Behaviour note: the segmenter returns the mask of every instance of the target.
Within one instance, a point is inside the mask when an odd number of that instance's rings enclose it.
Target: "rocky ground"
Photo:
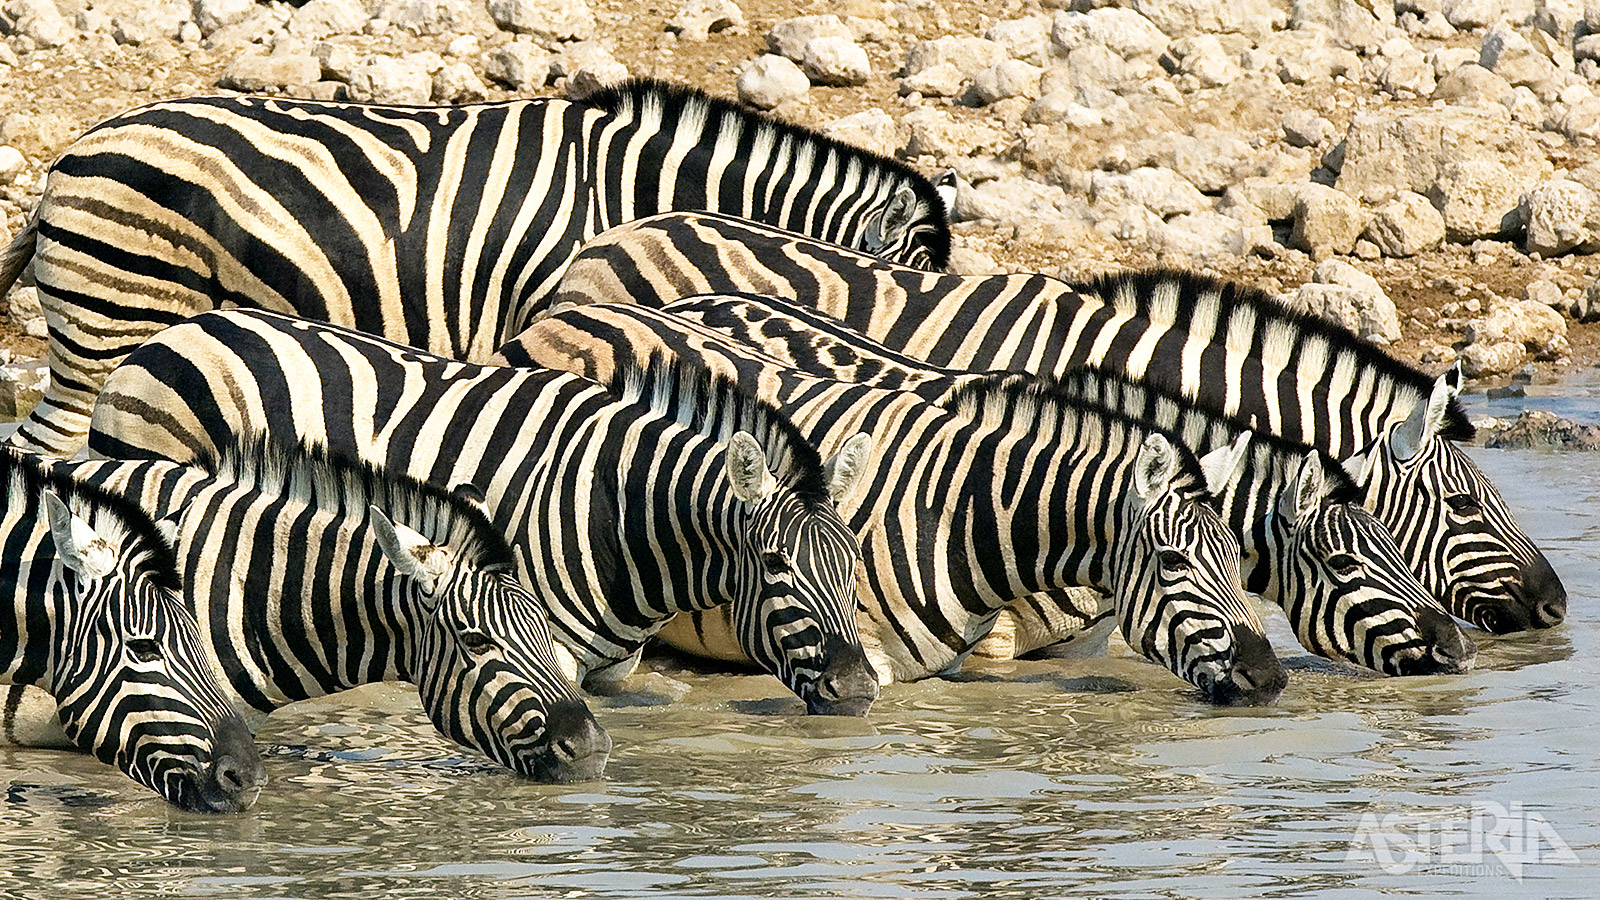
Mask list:
[[[962,180],[956,213],[957,271],[1040,271],[1076,277],[1109,269],[1160,264],[1193,267],[1258,285],[1347,324],[1402,356],[1435,370],[1460,357],[1469,374],[1489,385],[1520,371],[1541,379],[1600,362],[1600,126],[1600,3],[1571,0],[1128,0],[1116,7],[1097,0],[846,0],[836,3],[756,0],[336,0],[4,0],[0,19],[0,215],[15,234],[36,202],[47,165],[77,134],[108,115],[152,100],[227,90],[400,103],[454,102],[536,95],[577,96],[630,73],[686,82],[909,161],[927,174],[954,168]],[[30,287],[8,295],[0,352],[19,361],[43,355],[43,323]]]

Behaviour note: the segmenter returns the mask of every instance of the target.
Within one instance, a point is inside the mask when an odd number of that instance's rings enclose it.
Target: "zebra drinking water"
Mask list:
[[[109,460],[56,462],[54,471],[155,513],[176,537],[177,564],[202,644],[233,695],[259,724],[268,713],[286,704],[382,680],[415,682],[425,710],[442,733],[529,777],[547,781],[585,780],[601,774],[611,744],[561,671],[542,609],[512,577],[512,556],[503,538],[471,501],[425,484],[308,448],[247,438],[225,441],[201,464]]]
[[[226,699],[201,646],[199,627],[180,595],[180,580],[171,546],[155,524],[136,505],[50,469],[40,460],[8,450],[0,451],[0,483],[5,489],[4,517],[0,522],[0,584],[9,586],[14,598],[0,610],[0,679],[11,686],[0,719],[7,740],[16,741],[23,730],[15,720],[25,684],[48,692],[52,701],[35,705],[63,729],[71,745],[120,770],[183,810],[232,813],[252,806],[266,778],[249,731],[236,708]]]
[[[146,338],[183,317],[224,305],[260,307],[333,322],[459,359],[481,361],[533,319],[581,242],[610,226],[668,209],[718,209],[834,240],[907,264],[941,268],[950,248],[942,190],[904,165],[685,88],[639,79],[577,101],[537,99],[434,108],[325,103],[249,96],[196,98],[156,103],[115,116],[88,131],[54,163],[30,223],[0,258],[0,292],[11,285],[31,258],[50,329],[50,382],[46,395],[13,440],[65,456],[81,445],[96,390],[118,361]]]
[[[1269,702],[1284,685],[1283,671],[1238,589],[1238,547],[1204,499],[1203,479],[1192,457],[1169,446],[1165,438],[1116,416],[1081,415],[1029,390],[996,390],[953,412],[906,396],[906,422],[885,439],[918,452],[877,462],[847,448],[861,442],[853,423],[840,424],[828,438],[850,462],[849,483],[834,492],[856,533],[864,535],[867,647],[880,680],[920,678],[951,668],[982,637],[1007,599],[1058,584],[1115,584],[1131,643],[1223,702]],[[357,445],[415,451],[414,470],[437,453],[445,467],[484,486],[497,510],[531,507],[538,527],[578,534],[528,542],[553,549],[528,560],[534,571],[577,578],[590,571],[582,552],[547,561],[549,553],[577,546],[591,511],[576,500],[549,505],[539,499],[565,457],[492,451],[484,439],[500,431],[556,434],[539,440],[580,453],[597,443],[565,422],[596,417],[578,393],[565,400],[541,385],[573,385],[573,374],[450,363],[342,329],[256,311],[235,310],[207,313],[168,330],[134,354],[109,380],[96,410],[91,447],[183,455],[237,429],[275,423],[289,429],[349,428],[350,410],[325,414],[320,395],[343,397],[357,384],[386,385],[393,397],[359,397]],[[662,441],[636,441],[653,464],[663,456],[682,469],[681,483],[707,482],[704,463]],[[671,498],[660,477],[628,476],[629,490],[581,487],[587,495]],[[1012,561],[999,540],[959,541],[970,523],[981,536],[1016,531],[1037,560]],[[627,382],[640,361],[632,354],[596,373],[606,383]],[[786,419],[762,405],[762,415],[783,423],[789,457],[810,446]],[[636,468],[626,443],[600,455],[602,469]],[[670,606],[683,578],[644,570]],[[1076,468],[1084,475],[1046,487],[1037,483],[1048,471]],[[1010,447],[1037,443],[1036,418],[1043,433],[1061,438],[1032,455]],[[1002,497],[995,495],[993,465],[1016,467]],[[831,627],[857,633],[851,604]],[[671,561],[696,555],[669,545],[657,553]],[[676,514],[651,513],[655,519],[688,518],[703,500]],[[539,402],[514,398],[511,387],[538,391]],[[671,614],[656,613],[644,640]],[[695,381],[723,385],[698,368]],[[547,522],[544,509],[559,510],[561,522]],[[674,613],[710,605],[680,603]],[[472,430],[445,427],[450,421],[466,422]],[[688,359],[662,369],[680,373]]]
[[[520,576],[547,606],[558,640],[573,654],[579,678],[597,689],[630,673],[645,642],[674,614],[730,601],[744,652],[803,699],[812,713],[863,715],[876,697],[878,680],[861,649],[856,628],[854,574],[860,551],[834,506],[852,490],[868,447],[860,440],[825,462],[782,415],[696,368],[668,364],[617,371],[606,387],[564,372],[524,371],[459,363],[347,330],[263,312],[208,312],[167,332],[115,375],[115,388],[98,407],[90,445],[112,456],[192,458],[245,429],[312,439],[439,483],[477,485],[494,523],[514,539]]]
[[[974,370],[1005,369],[1055,375],[1086,364],[1126,373],[1269,433],[1316,447],[1342,462],[1363,492],[1363,503],[1390,532],[1422,584],[1454,615],[1496,634],[1550,626],[1565,616],[1565,591],[1550,564],[1516,523],[1504,500],[1454,441],[1471,437],[1472,429],[1454,398],[1461,385],[1458,371],[1431,379],[1334,324],[1297,312],[1256,289],[1166,270],[1110,276],[1080,287],[1040,275],[953,276],[899,267],[839,246],[715,214],[679,213],[629,223],[597,237],[575,257],[553,298],[554,307],[587,302],[631,302],[657,307],[692,294],[753,291],[806,303],[893,349],[938,366]]]

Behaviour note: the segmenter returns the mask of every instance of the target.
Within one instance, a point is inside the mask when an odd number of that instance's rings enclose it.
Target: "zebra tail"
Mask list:
[[[0,296],[13,286],[32,259],[35,251],[38,220],[37,210],[30,216],[27,224],[19,234],[13,239],[0,256]]]

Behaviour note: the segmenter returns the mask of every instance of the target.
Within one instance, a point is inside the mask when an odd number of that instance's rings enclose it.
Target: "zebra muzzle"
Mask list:
[[[268,779],[265,768],[260,758],[249,730],[241,719],[234,717],[219,723],[213,730],[213,751],[211,761],[196,774],[197,790],[194,794],[196,801],[191,805],[180,804],[191,811],[211,813],[232,813],[251,808]]]
[[[565,701],[553,706],[546,721],[544,738],[528,769],[523,772],[538,781],[550,783],[569,783],[593,780],[602,777],[613,742],[583,703],[576,701]]]

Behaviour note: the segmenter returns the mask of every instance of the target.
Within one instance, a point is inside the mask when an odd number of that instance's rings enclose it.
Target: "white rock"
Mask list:
[[[485,74],[494,81],[518,92],[532,92],[543,88],[550,76],[552,56],[530,42],[519,41],[503,44],[490,53],[485,62]]]
[[[1297,191],[1294,209],[1294,226],[1291,245],[1320,258],[1330,254],[1349,254],[1366,226],[1366,217],[1358,201],[1347,194],[1321,184],[1312,183],[1303,186]]]
[[[1341,190],[1372,203],[1382,203],[1404,190],[1429,196],[1441,210],[1447,170],[1465,160],[1491,164],[1502,169],[1515,194],[1495,218],[1516,209],[1523,189],[1547,178],[1552,168],[1540,146],[1522,129],[1508,127],[1502,112],[1458,107],[1412,110],[1399,109],[1357,114],[1352,119],[1344,140],[1345,149],[1337,184]],[[1475,230],[1463,217],[1459,208],[1452,229]],[[1453,214],[1444,210],[1448,225]],[[1459,180],[1459,173],[1448,180]]]
[[[1052,18],[1042,15],[1035,15],[1028,18],[998,21],[989,27],[983,35],[985,40],[998,44],[1005,48],[1012,58],[1040,66],[1046,66],[1050,60]]]
[[[1522,225],[1520,210],[1522,195],[1529,185],[1507,164],[1494,159],[1466,158],[1447,162],[1441,169],[1429,196],[1444,215],[1448,239],[1464,243],[1480,239],[1509,237]]]
[[[1312,272],[1312,283],[1330,284],[1354,288],[1369,293],[1386,295],[1379,282],[1373,277],[1350,263],[1337,259],[1328,259],[1317,263]]]
[[[1282,13],[1268,0],[1233,0],[1229,2],[1215,2],[1211,0],[1132,0],[1132,8],[1150,20],[1167,35],[1174,37],[1203,33],[1229,32],[1259,37],[1269,34],[1275,26],[1283,23]]]
[[[270,56],[241,55],[235,58],[224,71],[218,82],[220,87],[247,92],[258,92],[308,86],[321,78],[322,67],[317,59],[307,54],[286,54]]]
[[[1543,278],[1536,278],[1528,283],[1523,290],[1522,299],[1538,303],[1550,308],[1559,310],[1567,306],[1566,296],[1558,284],[1553,281]]]
[[[1278,56],[1276,62],[1276,74],[1284,84],[1307,84],[1326,81],[1339,76],[1356,78],[1362,70],[1360,58],[1354,51],[1320,44],[1300,52],[1288,53]]]
[[[1426,53],[1425,57],[1433,66],[1436,79],[1442,79],[1467,63],[1476,64],[1481,55],[1481,51],[1463,47],[1438,47]]]
[[[805,44],[797,60],[802,70],[813,83],[829,85],[858,85],[866,83],[871,73],[870,61],[865,50],[848,37],[832,36],[823,36],[812,39]]]
[[[1313,282],[1302,285],[1290,300],[1292,305],[1341,325],[1365,340],[1386,345],[1399,340],[1402,334],[1397,312],[1391,300],[1380,291],[1376,293],[1348,286]]]
[[[389,22],[392,26],[408,33],[420,35],[444,35],[454,32],[490,32],[495,26],[482,0],[366,0],[366,6],[375,19]],[[470,53],[453,55],[474,55],[478,52],[475,48]]]
[[[1195,213],[1210,206],[1208,199],[1191,183],[1175,172],[1164,168],[1143,167],[1124,174],[1096,170],[1090,173],[1089,196],[1091,201],[1105,207],[1118,208],[1140,204],[1164,219],[1183,214]]]
[[[734,0],[687,0],[668,23],[667,29],[679,34],[680,38],[693,41],[707,41],[711,33],[731,29],[741,28],[745,23],[744,13]]]
[[[1439,80],[1430,98],[1434,100],[1441,100],[1452,105],[1473,106],[1482,108],[1503,107],[1505,99],[1513,88],[1504,78],[1473,62],[1460,66]]]
[[[1571,104],[1559,102],[1551,107],[1551,113],[1545,127],[1548,129],[1552,127],[1570,141],[1591,143],[1600,142],[1600,98],[1590,97]]]
[[[1430,98],[1436,88],[1436,80],[1433,67],[1420,52],[1413,52],[1382,60],[1379,66],[1377,84],[1384,93],[1399,99]]]
[[[1207,210],[1175,217],[1152,229],[1147,239],[1152,249],[1159,254],[1186,256],[1197,262],[1219,255],[1243,257],[1273,245],[1271,227],[1265,225],[1253,226],[1216,212]]]
[[[432,78],[425,67],[412,61],[383,56],[367,57],[352,73],[347,91],[351,100],[359,102],[422,105],[430,101],[432,93]]]
[[[1501,341],[1494,343],[1473,343],[1461,349],[1459,357],[1463,374],[1469,378],[1480,378],[1509,373],[1523,365],[1527,355],[1523,347],[1518,343],[1510,341]]]
[[[979,105],[986,105],[1014,97],[1038,98],[1043,69],[1019,60],[1009,59],[978,73],[974,78],[972,87],[968,95],[969,99]]]
[[[806,45],[815,40],[825,37],[840,38],[853,44],[854,35],[838,15],[827,14],[796,17],[779,22],[766,35],[767,44],[771,51],[799,63]]]
[[[801,68],[788,58],[775,54],[763,54],[750,63],[737,79],[736,88],[740,100],[761,109],[770,109],[784,102],[804,95],[810,89],[810,81]]]
[[[1291,0],[1290,25],[1297,30],[1321,30],[1336,46],[1371,54],[1387,39],[1394,34],[1393,29],[1380,22],[1369,9],[1353,0]]]
[[[583,0],[487,0],[487,11],[501,29],[532,35],[535,40],[544,43],[574,40],[587,40],[594,35],[596,20],[592,8]]]
[[[305,4],[294,11],[289,20],[286,29],[289,33],[307,40],[315,40],[334,35],[359,33],[370,19],[370,15],[360,0],[309,0]]]
[[[1067,204],[1067,196],[1061,188],[1018,177],[989,180],[970,187],[963,185],[957,195],[952,215],[954,221],[988,220],[1004,222],[1020,221],[1043,214],[1049,216],[1059,216],[1059,210]]]
[[[1468,30],[1486,27],[1502,19],[1508,19],[1515,22],[1525,21],[1531,17],[1533,9],[1532,0],[1443,0],[1442,9],[1446,20],[1455,28]]]
[[[1089,45],[1099,45],[1126,59],[1155,59],[1164,51],[1171,38],[1147,18],[1134,10],[1115,7],[1103,7],[1083,13],[1075,12],[1058,13],[1051,24],[1051,41],[1062,55]]]
[[[570,68],[566,75],[565,94],[572,100],[582,100],[601,90],[615,86],[630,77],[630,72],[624,64],[606,54],[605,56],[595,55]]]
[[[1560,73],[1556,65],[1546,56],[1538,51],[1529,40],[1504,22],[1500,22],[1490,29],[1482,42],[1479,64],[1503,78],[1513,86],[1525,86],[1541,94],[1551,83],[1560,81]]]
[[[204,34],[208,35],[221,28],[239,23],[250,17],[256,8],[256,0],[197,0],[194,6],[194,20]]]
[[[1236,133],[1205,124],[1193,126],[1193,134],[1170,133],[1140,142],[1129,153],[1129,165],[1153,165],[1173,170],[1205,193],[1218,194],[1247,174],[1247,168],[1259,155],[1249,142]]]
[[[1524,299],[1502,301],[1495,304],[1484,317],[1469,322],[1464,337],[1471,343],[1494,344],[1507,341],[1516,343],[1539,359],[1553,359],[1570,352],[1567,336],[1567,325],[1564,316],[1542,303]]]
[[[871,109],[842,117],[824,125],[821,130],[825,136],[885,156],[894,156],[902,143],[898,126],[894,118],[883,110]]]
[[[1002,273],[1004,271],[991,256],[973,248],[964,246],[956,246],[951,249],[947,270],[952,274],[966,276],[986,275]]]
[[[906,154],[910,156],[930,156],[938,160],[947,160],[996,151],[1006,144],[1006,136],[1001,130],[975,122],[956,122],[943,110],[928,106],[915,109],[901,118],[901,123],[908,131]]]
[[[1443,216],[1426,197],[1411,191],[1404,191],[1376,211],[1363,236],[1374,244],[1385,257],[1408,257],[1432,250],[1440,246],[1445,237],[1445,225]]]
[[[963,94],[967,79],[953,63],[943,62],[922,69],[902,79],[900,90],[901,94],[917,93],[927,97],[953,97]]]
[[[1523,207],[1523,214],[1527,229],[1525,243],[1527,251],[1549,257],[1576,249],[1593,250],[1600,238],[1600,197],[1587,187],[1575,181],[1557,178],[1536,187],[1529,191]]]
[[[1289,144],[1298,147],[1311,147],[1319,145],[1327,141],[1333,136],[1334,126],[1329,120],[1308,110],[1296,110],[1284,115],[1280,121],[1280,125]]]
[[[934,40],[919,41],[911,46],[907,54],[904,70],[907,75],[914,75],[928,68],[944,63],[952,64],[966,78],[971,78],[981,71],[1010,57],[1005,45],[975,37],[944,36]]]
[[[27,161],[23,154],[18,150],[9,146],[0,146],[0,182],[10,183],[26,169]]]
[[[434,103],[457,103],[476,102],[484,100],[488,94],[488,88],[468,63],[457,61],[443,66],[433,74],[430,95]]]
[[[43,318],[44,314],[38,296],[37,289],[30,285],[20,285],[13,288],[6,299],[8,312],[8,316],[14,321],[23,322],[38,318]]]
[[[1231,83],[1240,75],[1240,70],[1235,60],[1223,47],[1219,39],[1214,35],[1207,34],[1176,39],[1168,46],[1168,54],[1177,61],[1176,70],[1178,74],[1189,76],[1198,87],[1205,88],[1217,87]]]

